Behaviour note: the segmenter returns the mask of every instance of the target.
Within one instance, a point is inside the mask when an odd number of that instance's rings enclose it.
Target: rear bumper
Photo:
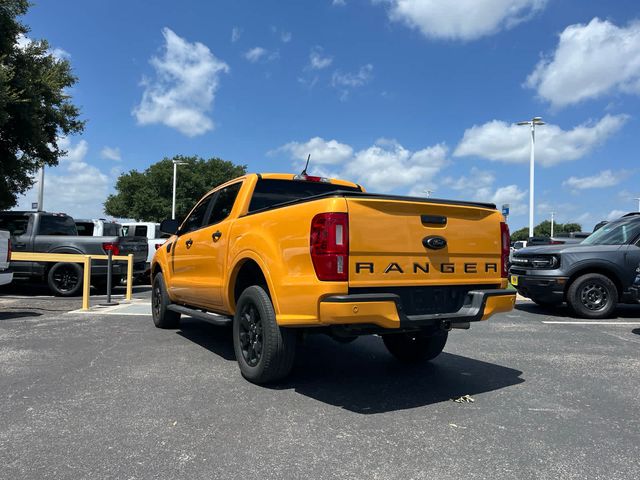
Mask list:
[[[405,315],[400,297],[393,294],[358,294],[330,296],[323,299],[320,304],[320,323],[324,325],[371,325],[387,329],[410,329],[418,327],[437,326],[463,324],[484,320],[497,313],[511,311],[515,304],[516,295],[514,291],[503,289],[490,289],[486,290],[474,290],[469,292],[462,307],[456,312],[421,315]]]

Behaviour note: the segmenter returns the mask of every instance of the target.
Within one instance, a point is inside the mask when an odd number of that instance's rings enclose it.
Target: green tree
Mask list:
[[[110,195],[104,204],[105,212],[109,215],[120,218],[131,218],[141,221],[150,221],[157,222],[170,217],[172,204],[173,172],[173,160],[186,163],[177,167],[176,210],[176,218],[183,218],[203,195],[214,187],[246,173],[246,165],[236,165],[218,158],[203,159],[199,157],[176,156],[172,158],[166,158],[152,165],[143,172],[133,170],[120,175],[116,183],[116,194]]]
[[[54,166],[65,152],[58,147],[58,136],[82,132],[85,122],[79,121],[79,109],[71,103],[67,90],[76,83],[76,77],[72,74],[69,62],[65,59],[56,58],[50,51],[48,43],[44,40],[30,41],[20,47],[18,40],[24,37],[30,30],[17,19],[28,11],[29,4],[27,0],[0,0],[0,209],[9,208],[16,205],[17,197],[32,186],[34,173],[43,165]]]
[[[582,226],[578,223],[570,223],[564,224],[558,223],[554,223],[554,236],[558,236],[560,234],[565,234],[582,231]],[[539,237],[549,237],[551,233],[551,224],[549,220],[545,220],[534,227],[534,236]],[[527,240],[529,236],[529,231],[528,226],[515,231],[511,235],[511,242],[518,241]]]

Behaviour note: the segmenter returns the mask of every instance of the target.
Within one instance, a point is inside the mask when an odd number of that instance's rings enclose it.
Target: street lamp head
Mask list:
[[[529,125],[532,123],[529,121],[521,121],[516,123],[518,124],[516,125]]]
[[[533,117],[533,121],[536,122],[541,121],[542,119],[542,117]]]

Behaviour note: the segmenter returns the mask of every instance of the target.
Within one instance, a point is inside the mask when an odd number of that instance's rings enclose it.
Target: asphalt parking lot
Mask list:
[[[51,299],[35,289],[0,290],[0,478],[30,478],[206,479],[216,478],[491,479],[499,478],[640,479],[640,307],[622,307],[616,319],[592,323],[543,323],[576,321],[563,310],[547,312],[528,302],[519,303],[516,310],[464,331],[453,331],[444,353],[430,364],[408,368],[389,357],[378,337],[365,337],[345,346],[323,336],[310,336],[300,348],[294,374],[283,384],[268,388],[255,386],[243,380],[236,365],[229,330],[187,319],[177,331],[157,330],[148,315],[107,313],[66,313],[80,307],[80,299]],[[135,287],[140,306],[149,299],[148,287]],[[473,402],[453,402],[466,394]]]

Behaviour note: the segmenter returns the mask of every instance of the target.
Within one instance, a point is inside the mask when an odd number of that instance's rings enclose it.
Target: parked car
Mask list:
[[[143,237],[147,239],[148,247],[148,253],[146,265],[146,268],[144,276],[148,282],[150,279],[150,266],[155,252],[160,246],[166,242],[170,235],[160,232],[160,223],[144,222],[124,222],[122,225],[122,235],[132,237],[130,236]]]
[[[234,348],[241,372],[251,382],[262,383],[284,378],[292,368],[297,340],[300,332],[324,332],[345,343],[365,334],[379,334],[389,352],[402,361],[413,362],[433,359],[443,351],[450,328],[467,329],[473,323],[513,308],[516,292],[506,289],[510,233],[501,213],[491,204],[371,194],[351,182],[302,175],[252,174],[234,180],[207,193],[181,223],[173,219],[162,222],[161,229],[172,236],[164,246],[156,251],[152,264],[152,315],[157,328],[177,328],[181,313],[222,325],[232,323]]]
[[[11,257],[11,245],[10,232],[6,230],[0,230],[0,285],[5,285],[11,283],[13,276],[13,272],[9,269]]]
[[[144,271],[147,252],[146,239],[117,236],[109,236],[95,237],[79,236],[74,220],[68,215],[60,213],[13,211],[0,212],[0,228],[8,230],[11,234],[12,248],[14,252],[71,253],[103,255],[110,251],[117,255],[134,254],[134,272]],[[40,280],[46,281],[52,293],[62,296],[70,296],[79,294],[82,288],[83,268],[81,264],[62,262],[57,263],[27,262],[11,262],[11,268],[14,273],[14,278],[33,281]],[[107,279],[107,261],[96,260],[92,262],[91,283],[97,288],[106,289]],[[114,285],[127,273],[127,262],[116,261],[113,265]]]
[[[121,236],[122,226],[117,222],[104,219],[74,219],[79,236]]]
[[[530,247],[521,250],[513,255],[510,271],[511,282],[517,289],[520,294],[541,305],[554,306],[566,301],[576,315],[583,318],[603,318],[612,315],[618,303],[638,303],[640,298],[638,284],[636,280],[640,266],[640,213],[630,213],[615,221],[607,223],[579,244]]]

